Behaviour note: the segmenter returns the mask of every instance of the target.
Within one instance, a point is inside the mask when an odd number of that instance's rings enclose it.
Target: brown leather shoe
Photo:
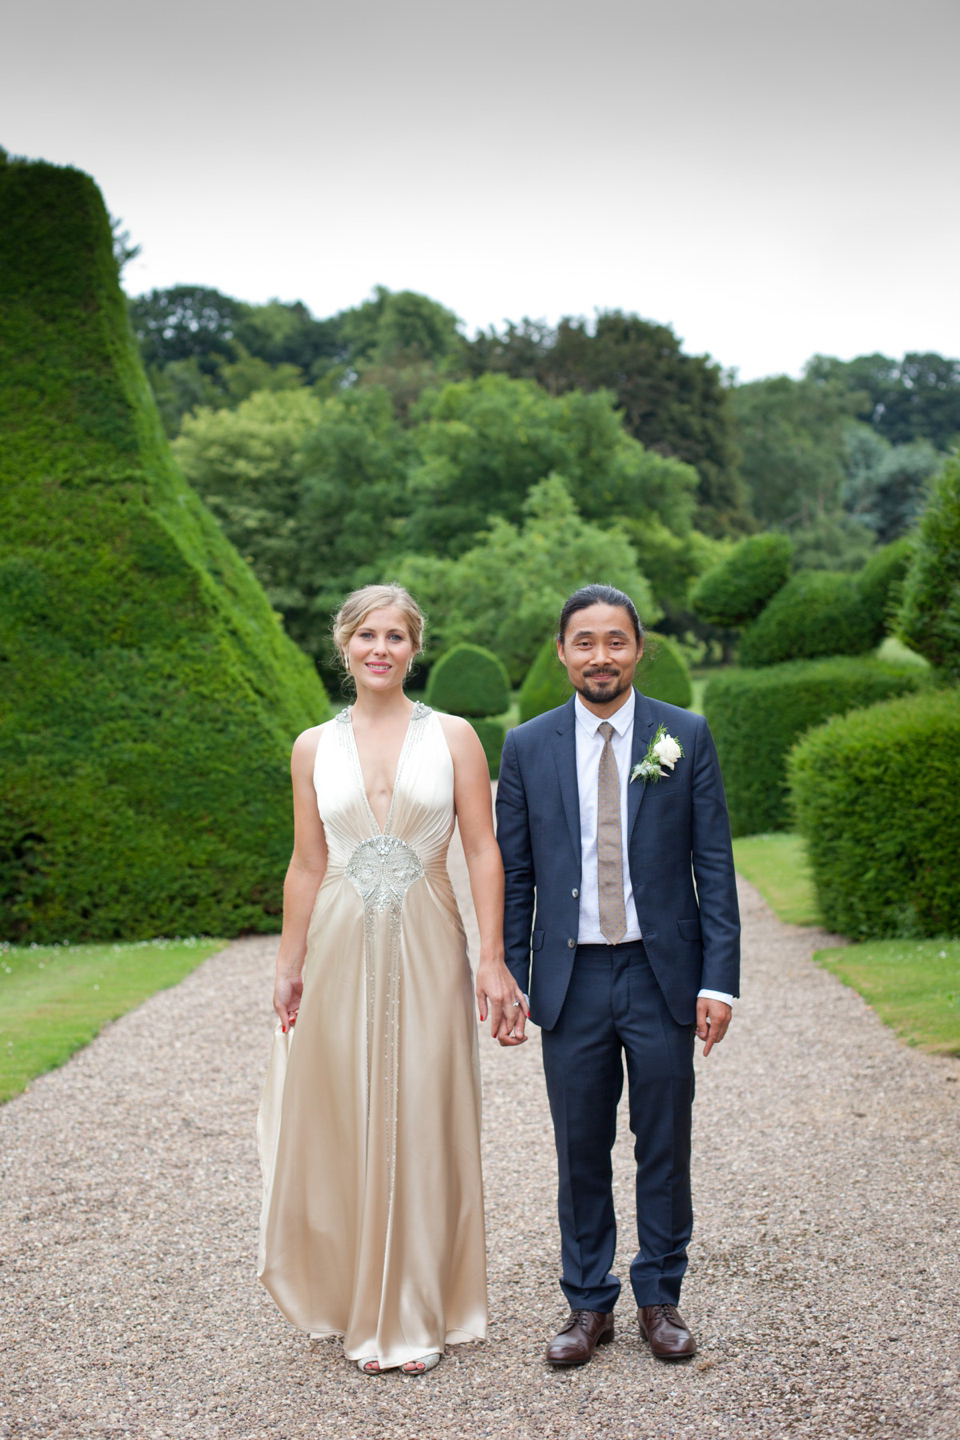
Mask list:
[[[649,1343],[652,1352],[657,1358],[665,1360],[683,1359],[691,1357],[696,1353],[696,1342],[676,1306],[662,1303],[638,1308],[638,1321],[641,1334]]]
[[[570,1366],[583,1364],[590,1360],[597,1346],[612,1341],[614,1333],[614,1314],[578,1309],[572,1310],[568,1320],[547,1348],[546,1359],[554,1366]]]

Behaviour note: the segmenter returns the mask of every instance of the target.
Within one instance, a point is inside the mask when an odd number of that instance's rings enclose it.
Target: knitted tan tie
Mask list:
[[[626,932],[626,921],[624,893],[619,775],[612,744],[613,726],[608,722],[602,722],[597,728],[605,741],[599,765],[598,798],[598,867],[599,919],[601,932],[610,944],[618,944]]]

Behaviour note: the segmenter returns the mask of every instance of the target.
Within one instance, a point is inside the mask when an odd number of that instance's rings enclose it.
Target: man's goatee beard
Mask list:
[[[631,681],[625,676],[621,675],[614,678],[614,684],[611,688],[601,690],[594,687],[591,682],[594,677],[582,677],[582,684],[581,693],[585,699],[594,703],[606,703],[618,697],[630,688]]]

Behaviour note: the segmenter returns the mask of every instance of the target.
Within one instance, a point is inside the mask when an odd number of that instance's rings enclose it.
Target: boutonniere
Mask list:
[[[655,782],[664,777],[667,770],[672,771],[678,759],[684,756],[683,748],[676,739],[668,734],[664,725],[660,725],[642,760],[633,767],[630,777],[631,782],[638,778],[644,781]]]

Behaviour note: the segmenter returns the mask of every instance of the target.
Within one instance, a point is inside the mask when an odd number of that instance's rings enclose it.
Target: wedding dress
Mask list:
[[[368,803],[349,709],[321,728],[313,778],[328,850],[328,864],[309,924],[302,999],[295,1027],[283,1035],[278,1026],[258,1123],[264,1189],[258,1274],[285,1317],[310,1335],[344,1334],[344,1352],[351,1360],[375,1356],[384,1370],[444,1348],[444,1344],[483,1338],[486,1330],[485,1244],[480,1156],[480,1100],[477,1032],[464,933],[445,862],[454,825],[453,764],[438,717],[417,703],[403,741],[389,813],[382,833]]]

